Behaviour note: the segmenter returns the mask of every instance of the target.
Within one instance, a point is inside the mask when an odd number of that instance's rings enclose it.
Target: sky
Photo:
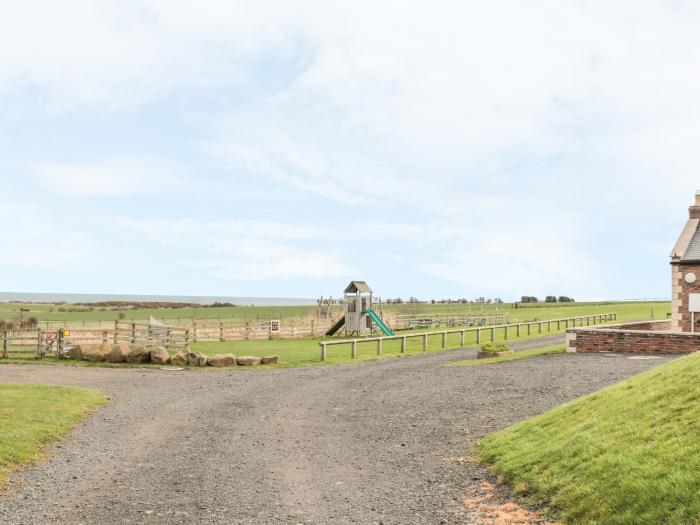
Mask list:
[[[4,224],[0,255],[0,291],[296,297],[338,296],[350,279],[364,279],[381,297],[457,298],[568,295],[580,300],[670,297],[669,254],[700,184],[700,2],[675,0],[401,1],[69,0],[0,1],[0,224]]]

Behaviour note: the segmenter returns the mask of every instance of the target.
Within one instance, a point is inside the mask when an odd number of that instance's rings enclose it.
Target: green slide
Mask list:
[[[374,322],[386,336],[395,336],[395,332],[381,320],[381,319],[372,309],[368,309],[365,313],[370,316],[370,317]]]
[[[344,326],[345,322],[345,316],[343,316],[327,331],[325,335],[328,336],[332,336],[334,335]]]

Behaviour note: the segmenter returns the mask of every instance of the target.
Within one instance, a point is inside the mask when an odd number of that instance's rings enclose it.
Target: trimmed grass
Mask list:
[[[492,465],[495,472],[511,485],[516,493],[545,506],[566,523],[620,525],[645,524],[685,525],[700,522],[700,383],[700,353],[695,353],[559,407],[535,418],[522,422],[482,440],[477,447],[481,461]]]
[[[471,359],[450,363],[445,366],[455,366],[470,367],[504,363],[542,356],[547,355],[555,355],[565,353],[566,351],[565,347],[561,345],[553,345],[545,347],[514,352],[513,354],[507,356],[479,359]]]
[[[493,314],[505,314],[510,322],[522,322],[527,320],[563,318],[597,313],[618,312],[619,320],[656,318],[661,320],[671,311],[670,302],[607,302],[585,303],[552,303],[520,304],[517,310],[513,304],[488,305],[448,304],[418,304],[383,305],[384,312],[428,316],[435,314],[463,316],[468,315]],[[162,308],[123,310],[125,321],[135,320],[139,321],[148,320],[151,315],[159,319],[177,320],[206,319],[238,319],[242,320],[297,319],[318,311],[317,307],[310,306],[256,307],[239,306],[235,307],[201,308]],[[93,309],[71,305],[0,303],[0,319],[19,319],[20,309],[28,309],[28,312],[21,312],[23,318],[35,317],[40,321],[117,321],[120,312],[108,309],[103,311],[99,308]],[[79,310],[59,312],[58,308]]]
[[[43,446],[64,436],[82,419],[106,402],[106,396],[100,391],[82,388],[28,384],[0,384],[0,485],[4,482],[9,472],[28,462],[40,459],[43,454],[42,450]]]

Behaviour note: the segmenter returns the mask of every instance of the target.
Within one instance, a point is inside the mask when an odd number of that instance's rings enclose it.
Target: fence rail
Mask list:
[[[28,357],[33,355],[40,359],[47,353],[52,353],[59,357],[63,357],[65,349],[76,345],[99,344],[103,343],[112,344],[126,343],[135,345],[154,346],[163,346],[167,349],[177,349],[188,348],[190,343],[190,330],[167,327],[152,326],[144,324],[117,322],[108,330],[82,329],[74,330],[60,329],[53,331],[47,331],[40,328],[34,329],[9,330],[5,329],[0,332],[1,345],[0,350],[0,358],[9,358],[11,353]]]
[[[381,355],[384,341],[401,341],[401,354],[406,352],[408,339],[417,338],[422,338],[423,351],[428,351],[428,338],[432,336],[442,336],[442,350],[447,349],[447,337],[451,334],[460,334],[460,345],[464,347],[467,333],[476,333],[476,344],[480,344],[483,338],[481,333],[488,332],[491,343],[495,340],[497,331],[504,330],[504,340],[508,340],[509,334],[514,332],[517,339],[525,329],[527,335],[532,335],[533,327],[537,327],[537,333],[542,334],[544,325],[548,333],[552,331],[552,326],[556,323],[556,331],[560,331],[563,324],[565,329],[576,327],[578,322],[580,326],[589,326],[617,320],[617,313],[607,313],[558,319],[470,328],[425,332],[382,337],[360,338],[336,340],[325,340],[320,342],[321,352],[320,357],[321,361],[326,361],[328,346],[351,345],[351,358],[356,359],[358,355],[358,348],[359,344],[376,343],[377,355]]]

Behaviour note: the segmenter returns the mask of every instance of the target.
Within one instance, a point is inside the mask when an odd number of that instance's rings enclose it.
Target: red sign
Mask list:
[[[54,338],[54,332],[48,331],[46,333],[45,331],[44,337],[46,341],[52,341]]]

